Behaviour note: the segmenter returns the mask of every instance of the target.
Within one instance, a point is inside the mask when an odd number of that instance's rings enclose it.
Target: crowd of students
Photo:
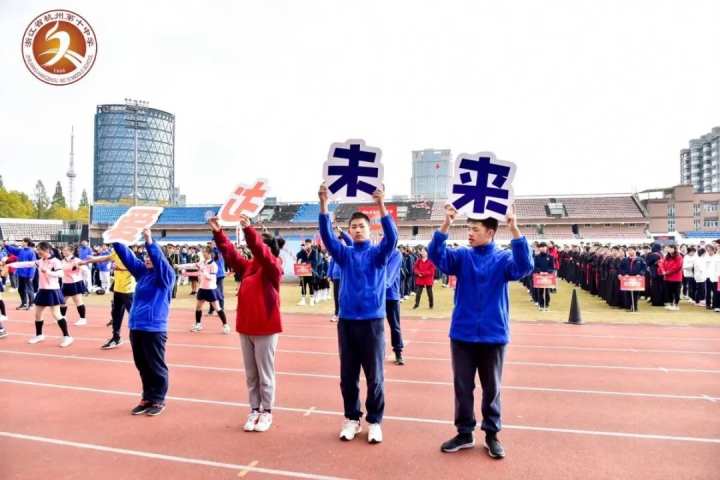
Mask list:
[[[671,311],[680,311],[681,300],[720,313],[720,293],[717,288],[720,275],[720,242],[707,242],[700,242],[698,246],[655,243],[641,246],[601,245],[597,244],[587,245],[565,246],[559,249],[553,246],[551,252],[559,265],[558,276],[592,294],[601,297],[609,306],[637,312],[642,298],[652,307],[662,307]],[[645,279],[645,291],[622,291],[620,279],[624,276],[638,276]]]
[[[345,231],[332,224],[327,207],[327,189],[321,185],[319,227],[321,242],[306,241],[295,262],[309,264],[311,275],[300,279],[301,305],[327,301],[333,285],[340,363],[340,386],[345,418],[339,437],[348,442],[362,432],[361,419],[365,416],[370,444],[383,442],[385,322],[386,318],[398,366],[404,363],[399,303],[413,297],[417,309],[426,290],[430,309],[435,305],[432,288],[436,281],[456,287],[450,332],[457,435],[440,446],[447,453],[475,446],[474,377],[479,374],[482,390],[482,429],[485,433],[485,447],[494,459],[505,455],[497,434],[501,430],[500,387],[508,333],[509,281],[523,281],[540,310],[547,310],[553,290],[532,288],[532,274],[553,274],[606,300],[609,306],[637,310],[641,296],[653,305],[678,311],[681,298],[720,313],[718,242],[713,242],[696,247],[655,244],[641,247],[590,245],[556,247],[552,242],[529,245],[518,229],[514,215],[507,215],[513,239],[507,249],[497,247],[493,239],[499,223],[492,219],[468,220],[468,247],[448,246],[447,235],[457,213],[450,207],[428,246],[397,246],[397,229],[385,209],[383,192],[375,191],[374,198],[381,213],[382,236],[378,242],[370,242],[370,219],[360,211],[352,214]],[[4,245],[0,256],[5,276],[13,269],[23,309],[35,305],[35,335],[28,341],[33,344],[44,341],[44,316],[49,310],[62,333],[61,347],[73,344],[67,321],[68,298],[74,302],[80,327],[88,322],[82,299],[89,289],[87,270],[92,274],[92,265],[106,264],[113,273],[111,318],[113,336],[103,346],[104,350],[120,346],[123,314],[129,312],[129,337],[143,392],[140,403],[131,411],[133,415],[158,415],[164,410],[169,378],[164,359],[169,307],[180,283],[189,282],[197,301],[193,333],[201,333],[204,306],[209,303],[221,321],[223,334],[231,331],[225,312],[222,280],[228,272],[239,280],[235,324],[241,342],[250,407],[244,430],[266,432],[271,426],[275,391],[275,355],[282,326],[279,288],[284,269],[280,257],[283,240],[254,230],[248,217],[242,217],[241,224],[247,245],[238,249],[226,236],[215,217],[209,220],[213,241],[201,247],[158,246],[146,229],[143,245],[128,247],[119,243],[93,250],[85,245],[57,250],[48,243],[25,239],[22,245]],[[619,281],[623,275],[642,276],[647,287],[644,292],[622,292]],[[361,369],[367,381],[366,413],[362,411],[359,385]],[[5,305],[0,297],[0,322],[6,319]],[[0,338],[8,333],[0,323]],[[100,275],[99,284],[110,283]]]

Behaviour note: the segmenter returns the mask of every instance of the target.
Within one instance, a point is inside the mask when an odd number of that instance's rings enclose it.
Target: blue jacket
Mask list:
[[[92,256],[92,250],[91,248],[86,246],[86,247],[82,246],[78,247],[78,255],[76,256],[82,260],[84,260],[91,256]]]
[[[400,300],[400,272],[403,261],[402,254],[395,248],[388,259],[386,271],[386,300]]]
[[[18,262],[23,261],[33,261],[38,259],[33,249],[29,247],[18,247],[7,244],[6,248],[9,253],[16,256]],[[17,276],[23,278],[33,278],[35,274],[36,268],[34,267],[28,267],[26,268],[20,268],[16,270]]]
[[[152,332],[167,332],[167,324],[172,291],[175,281],[175,274],[172,267],[161,250],[156,243],[146,244],[145,248],[153,264],[153,269],[148,269],[124,244],[114,243],[113,247],[122,262],[137,281],[132,307],[130,312],[128,325],[131,330],[136,330]]]
[[[443,273],[457,276],[457,283],[454,295],[454,305],[449,337],[454,340],[474,343],[495,344],[507,344],[509,340],[509,305],[508,282],[518,280],[528,275],[533,271],[534,265],[531,251],[525,237],[511,240],[511,251],[498,249],[494,243],[478,247],[462,247],[454,249],[446,248],[447,235],[437,230],[428,248],[429,258]]]
[[[218,268],[216,278],[219,279],[225,278],[226,274],[225,265],[224,259],[222,254],[218,248],[214,246],[213,251],[217,258],[216,262]]]
[[[334,280],[340,280],[342,270],[340,266],[336,263],[332,257],[331,257],[328,268],[328,277]],[[352,239],[345,231],[341,231],[341,236],[346,245],[350,246],[354,245]]]
[[[110,262],[99,262],[95,264],[97,268],[98,271],[100,271],[104,272],[109,271],[109,266]],[[110,255],[111,251],[103,250],[99,252],[99,256],[103,256]]]
[[[384,235],[379,244],[374,246],[368,241],[356,242],[351,246],[343,245],[335,236],[332,231],[332,223],[328,214],[319,214],[320,235],[327,249],[342,270],[339,300],[339,318],[343,320],[361,320],[382,319],[385,315],[386,285],[386,265],[391,253],[396,249],[398,234],[391,217],[387,215],[381,219]]]
[[[555,271],[554,264],[554,258],[547,253],[540,253],[534,257],[534,273],[550,273]]]

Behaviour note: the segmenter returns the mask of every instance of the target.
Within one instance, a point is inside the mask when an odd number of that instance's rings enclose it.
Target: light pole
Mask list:
[[[134,165],[133,188],[133,205],[137,207],[138,201],[138,131],[143,130],[148,128],[145,116],[145,111],[150,102],[128,98],[125,98],[125,127],[134,131]]]

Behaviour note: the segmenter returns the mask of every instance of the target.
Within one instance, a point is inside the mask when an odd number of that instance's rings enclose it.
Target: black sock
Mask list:
[[[35,322],[36,335],[38,336],[42,335],[43,325],[43,321],[35,321]]]
[[[200,310],[196,310],[195,313],[195,323],[200,325],[202,316],[202,311]]]
[[[60,306],[60,312],[63,317],[65,317],[67,312],[68,308],[67,306]]]
[[[6,314],[6,310],[4,302],[1,298],[0,301],[0,316],[5,316]]]
[[[272,410],[270,409],[266,409],[262,411],[265,413],[271,414],[272,412]]]
[[[82,305],[77,305],[77,310],[79,314],[80,318],[85,319],[86,313],[86,308],[84,304]]]
[[[63,335],[66,337],[70,336],[69,335],[67,324],[67,322],[65,318],[61,318],[61,319],[57,321],[58,325],[62,331]]]
[[[218,310],[217,313],[222,322],[223,326],[227,324],[227,319],[224,310],[220,309],[222,310]]]

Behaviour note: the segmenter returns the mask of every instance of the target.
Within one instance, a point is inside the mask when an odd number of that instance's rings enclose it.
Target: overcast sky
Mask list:
[[[51,188],[67,171],[70,128],[75,125],[77,185],[92,194],[93,120],[96,104],[122,102],[125,97],[139,98],[176,115],[176,182],[190,203],[220,203],[236,183],[267,177],[280,200],[314,200],[330,143],[359,137],[382,149],[388,194],[410,194],[411,149],[450,148],[455,153],[489,150],[518,165],[515,186],[516,195],[627,192],[679,183],[679,149],[720,123],[719,1],[595,1],[398,1],[286,0],[189,2],[152,0],[113,2],[62,0],[0,0],[0,168],[6,187],[30,193],[39,177]],[[58,7],[75,11],[89,20],[98,38],[98,58],[90,74],[72,86],[54,87],[40,82],[27,71],[19,50],[24,27],[39,13]]]

